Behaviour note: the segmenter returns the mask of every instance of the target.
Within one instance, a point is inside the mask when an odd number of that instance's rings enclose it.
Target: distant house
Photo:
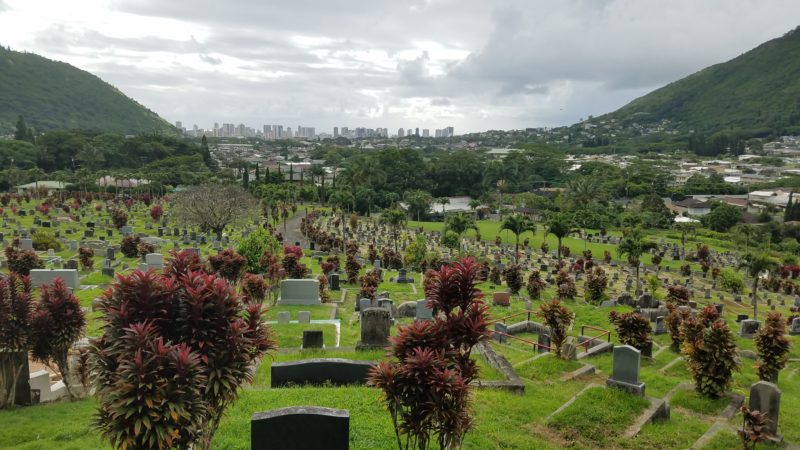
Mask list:
[[[755,206],[762,207],[766,207],[771,206],[781,208],[785,208],[789,200],[790,192],[781,190],[762,190],[760,191],[755,191],[748,193],[748,201]]]
[[[671,209],[679,213],[685,213],[696,216],[701,216],[711,213],[711,205],[706,202],[691,198],[689,198],[684,200],[673,203]]]
[[[18,194],[24,194],[31,190],[46,189],[49,195],[54,191],[64,190],[69,185],[63,182],[57,181],[38,181],[30,183],[16,186],[15,188]]]

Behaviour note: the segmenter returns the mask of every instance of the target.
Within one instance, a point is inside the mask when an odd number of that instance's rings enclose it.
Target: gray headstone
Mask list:
[[[362,312],[368,308],[372,307],[373,300],[366,298],[360,298],[358,304],[358,311]]]
[[[613,356],[613,368],[611,377],[607,381],[607,385],[637,395],[644,396],[645,385],[639,379],[640,370],[641,354],[639,350],[629,345],[623,345],[614,347]]]
[[[752,338],[758,331],[760,324],[758,320],[749,319],[740,321],[740,331],[739,336],[745,338]]]
[[[416,302],[416,306],[415,317],[416,320],[432,320],[433,316],[432,315],[432,309],[429,308],[427,304],[427,300],[421,299]]]
[[[493,333],[493,337],[497,342],[504,343],[508,340],[508,336],[505,335],[509,334],[508,332],[508,326],[501,322],[495,322],[494,327],[494,331],[499,333]]]
[[[253,414],[251,421],[251,450],[310,450],[323,448],[327,450],[347,450],[349,446],[349,412],[345,410],[307,406],[303,407],[291,407]]]
[[[60,278],[64,280],[66,286],[74,290],[80,288],[80,281],[78,271],[73,269],[32,269],[30,272],[30,276],[31,282],[34,287],[39,287],[43,285],[52,283],[56,278]]]
[[[665,320],[664,316],[657,316],[655,322],[655,327],[654,334],[657,335],[666,334],[667,330],[665,324]]]
[[[792,321],[790,329],[790,335],[800,335],[800,317],[795,317]]]
[[[319,296],[319,281],[315,279],[288,279],[281,282],[281,295],[279,300],[279,304],[298,305],[317,305],[321,304],[321,300]]]
[[[756,410],[766,414],[769,419],[767,426],[767,432],[770,437],[780,440],[778,432],[778,425],[780,408],[781,392],[775,384],[764,381],[759,381],[751,386],[750,390],[749,407],[752,410]]]
[[[33,250],[33,244],[32,239],[28,239],[22,238],[20,239],[19,240],[19,245],[20,249],[25,250]]]
[[[288,312],[279,312],[277,316],[277,320],[279,324],[287,324],[290,322],[291,318],[291,314]]]
[[[388,341],[391,325],[391,316],[388,310],[381,308],[368,308],[365,310],[361,311],[361,339],[356,346],[357,349],[384,348],[388,345]]]
[[[310,311],[299,311],[298,314],[298,322],[302,324],[309,324],[310,322],[311,315]]]

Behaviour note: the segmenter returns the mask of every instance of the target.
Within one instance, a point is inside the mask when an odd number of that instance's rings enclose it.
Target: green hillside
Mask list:
[[[34,54],[18,52],[0,48],[0,134],[12,134],[18,115],[23,115],[27,124],[39,131],[68,128],[89,129],[109,133],[134,134],[160,132],[175,133],[174,128],[156,114],[128,97],[114,87],[91,74],[65,63],[50,60]]]
[[[791,128],[800,128],[800,27],[777,39],[772,40],[727,62],[709,67],[639,98],[618,110],[605,116],[625,121],[652,122],[669,119],[680,129],[710,132],[726,129],[759,130],[774,132]]]

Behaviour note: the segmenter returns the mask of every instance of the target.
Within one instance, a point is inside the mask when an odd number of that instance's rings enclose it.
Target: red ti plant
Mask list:
[[[94,253],[94,249],[90,247],[79,247],[79,258],[81,265],[83,269],[88,271],[92,269],[94,264],[94,259],[93,261]]]
[[[255,274],[246,273],[242,279],[240,284],[242,293],[244,296],[245,301],[253,303],[262,303],[266,296],[267,284],[263,277]]]
[[[159,205],[154,205],[150,208],[149,212],[152,219],[156,222],[160,220],[163,214],[163,208]]]
[[[224,278],[233,283],[241,277],[244,271],[247,261],[245,257],[230,249],[225,249],[215,255],[209,257],[209,262],[214,272],[218,273]]]
[[[126,212],[120,209],[115,209],[111,211],[111,217],[114,227],[118,229],[123,227],[127,225],[128,220],[128,216]]]
[[[551,347],[558,358],[561,358],[562,346],[566,339],[568,330],[575,318],[575,314],[561,304],[560,300],[554,299],[549,302],[545,302],[540,305],[537,314],[550,329]]]
[[[118,277],[114,285],[102,296],[100,309],[104,323],[103,335],[92,343],[93,362],[99,409],[97,424],[103,435],[115,448],[187,448],[208,449],[224,412],[237,398],[240,385],[253,379],[253,363],[275,347],[268,328],[263,324],[261,304],[246,304],[227,281],[215,274],[188,272],[177,279],[151,270]]]
[[[383,390],[385,402],[392,418],[399,449],[415,448],[424,449],[432,447],[436,443],[442,449],[459,447],[466,432],[472,428],[473,422],[469,406],[470,394],[469,383],[478,377],[478,368],[470,357],[473,347],[488,337],[488,307],[483,300],[483,293],[477,288],[480,266],[468,257],[449,267],[445,266],[431,274],[426,286],[426,297],[435,317],[432,321],[417,321],[409,325],[399,327],[397,336],[390,338],[392,345],[390,353],[396,360],[381,362],[371,370],[369,383]]]
[[[15,404],[16,385],[24,369],[29,343],[30,324],[33,308],[30,278],[12,272],[7,277],[0,279],[0,345],[5,351],[0,354],[0,410]]]
[[[70,291],[62,279],[56,278],[51,285],[42,285],[41,290],[40,301],[36,304],[31,323],[31,344],[32,356],[37,360],[46,363],[53,362],[67,389],[69,396],[73,396],[70,384],[71,380],[69,362],[69,351],[81,336],[86,322],[84,313],[77,298]]]
[[[179,252],[174,249],[170,251],[170,257],[165,264],[163,272],[165,276],[174,276],[176,279],[190,272],[200,272],[205,271],[205,266],[198,253],[189,249],[185,249]]]

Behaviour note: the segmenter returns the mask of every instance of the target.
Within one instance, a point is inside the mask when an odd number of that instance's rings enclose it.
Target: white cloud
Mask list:
[[[511,0],[488,2],[481,0],[369,0],[298,0],[286,2],[252,0],[175,2],[155,0],[83,0],[79,2],[32,0],[0,0],[0,43],[67,62],[97,74],[169,120],[208,127],[214,122],[242,122],[256,127],[262,124],[309,125],[323,131],[339,126],[439,128],[453,124],[459,132],[573,123],[580,117],[607,112],[652,89],[700,69],[731,58],[794,28],[800,13],[800,2],[789,0],[561,0]]]

